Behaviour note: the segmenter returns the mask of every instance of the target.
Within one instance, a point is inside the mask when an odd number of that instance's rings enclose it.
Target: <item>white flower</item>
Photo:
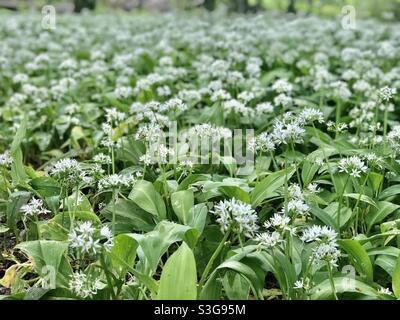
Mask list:
[[[0,166],[8,167],[9,166],[13,163],[13,158],[11,156],[9,151],[5,151],[4,153],[0,154]]]
[[[276,120],[273,126],[273,130],[271,134],[272,139],[273,139],[275,144],[279,145],[280,144],[287,144],[292,142],[295,143],[303,143],[303,137],[305,134],[305,130],[297,119],[292,117],[290,113],[287,113],[283,116],[285,117],[284,121]]]
[[[270,233],[268,232],[264,232],[257,235],[255,239],[258,242],[263,246],[267,247],[268,248],[272,248],[279,244],[279,243],[283,242],[283,239],[282,239],[280,234],[279,233],[274,231],[275,232]]]
[[[112,190],[119,189],[125,187],[129,187],[134,183],[135,179],[132,175],[112,174],[101,179],[98,183],[98,187],[100,191],[105,190]]]
[[[110,251],[113,246],[113,235],[111,231],[108,226],[103,226],[100,230],[100,234],[101,236],[106,238],[107,240],[103,245],[106,250],[109,251]]]
[[[337,233],[332,229],[327,226],[324,226],[314,225],[310,227],[303,231],[303,235],[299,238],[303,241],[306,242],[320,241],[322,240],[333,241],[337,238]]]
[[[81,223],[76,227],[70,231],[68,235],[69,245],[71,248],[80,250],[83,253],[91,253],[96,254],[97,250],[100,248],[99,239],[94,240],[95,233],[96,229],[93,226],[91,222],[87,221],[82,223]]]
[[[81,271],[77,271],[72,274],[69,283],[69,289],[78,296],[82,298],[86,298],[91,297],[101,288],[101,283],[99,279],[94,280],[94,281],[84,273]]]
[[[248,237],[252,237],[258,229],[257,223],[258,217],[256,213],[252,208],[251,205],[245,203],[239,200],[233,198],[230,200],[224,200],[215,205],[213,211],[210,212],[214,213],[217,217],[217,221],[220,225],[223,233],[231,229],[235,233],[239,234],[243,234]]]
[[[271,135],[266,132],[264,132],[259,135],[250,141],[248,145],[251,150],[256,151],[270,152],[275,150],[275,144],[271,136]]]
[[[114,123],[112,122],[118,123],[124,120],[125,118],[125,114],[124,112],[120,112],[115,108],[106,108],[105,111],[106,115],[106,119],[108,123]]]
[[[139,161],[144,163],[147,166],[153,165],[155,162],[152,157],[149,153],[147,153],[145,154],[141,156],[140,155]]]
[[[82,178],[82,169],[80,164],[76,160],[72,159],[61,159],[53,165],[50,171],[50,174],[60,180],[68,184],[76,185]]]
[[[260,116],[266,114],[272,113],[274,109],[272,104],[268,102],[264,102],[257,105],[255,109],[256,116]]]
[[[323,123],[324,121],[324,117],[322,112],[316,109],[312,108],[306,108],[300,113],[298,119],[299,123],[304,124],[310,123],[311,122],[318,121],[319,123]]]
[[[275,106],[280,106],[285,107],[289,106],[292,102],[292,98],[288,96],[283,93],[281,94],[280,94],[274,98],[274,102]]]
[[[112,162],[112,161],[111,157],[102,153],[99,153],[93,157],[93,161],[100,164],[111,164]]]
[[[344,172],[348,174],[353,177],[360,177],[360,174],[366,172],[368,168],[365,164],[359,157],[355,156],[350,156],[352,157],[341,159],[338,166],[340,172]]]
[[[299,280],[295,281],[293,289],[302,289],[306,290],[306,291],[310,289],[310,279],[308,278],[302,278]]]
[[[269,219],[269,220],[264,223],[264,227],[267,229],[272,227],[273,228],[281,230],[290,230],[289,224],[290,222],[290,217],[287,216],[282,214],[276,213]]]
[[[279,93],[291,93],[292,89],[293,91],[293,86],[285,79],[279,79],[273,84],[272,89]]]
[[[293,199],[289,201],[287,205],[288,210],[291,211],[298,213],[296,214],[304,215],[309,211],[309,207],[303,200],[299,199]]]
[[[379,89],[378,93],[377,93],[380,100],[384,101],[388,101],[392,99],[396,94],[397,92],[396,88],[391,88],[386,86],[380,89]]]
[[[303,289],[304,287],[304,282],[302,278],[301,280],[299,280],[295,281],[294,286],[293,288],[296,289]]]
[[[302,241],[307,243],[314,242],[317,244],[312,250],[312,254],[310,258],[314,264],[318,264],[322,262],[328,262],[332,266],[337,266],[337,262],[341,254],[336,241],[337,237],[337,233],[332,229],[326,226],[313,225],[305,230],[300,238]]]
[[[392,291],[388,288],[385,288],[381,287],[378,291],[379,293],[387,295],[393,295]]]
[[[21,207],[21,212],[24,213],[25,216],[38,216],[42,214],[46,214],[51,212],[44,207],[44,204],[42,200],[40,199],[36,199],[34,196],[29,202],[29,203]]]

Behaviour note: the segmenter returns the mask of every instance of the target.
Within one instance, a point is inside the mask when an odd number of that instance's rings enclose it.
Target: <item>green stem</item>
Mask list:
[[[199,283],[199,287],[200,291],[202,289],[204,285],[208,275],[214,263],[214,262],[219,255],[225,244],[230,234],[230,230],[228,230],[225,234],[214,253],[213,254],[207,264],[204,270],[200,280]]]
[[[337,226],[339,233],[340,231],[340,221],[342,205],[343,197],[345,191],[349,180],[350,175],[349,177],[348,175],[344,186],[339,198],[338,210],[337,215]]]
[[[297,159],[295,159],[295,167],[297,178],[300,188],[302,188],[302,182],[300,176],[299,170],[298,168]],[[295,155],[295,151],[293,142],[290,143],[293,154],[294,155]]]
[[[353,209],[353,212],[356,208],[357,210],[357,211],[355,223],[355,232],[356,234],[358,229],[359,213],[358,204],[359,204],[361,197],[364,192],[364,189],[369,176],[369,172],[368,172],[365,178],[361,187],[361,189],[355,205]]]
[[[116,211],[115,206],[116,208],[116,203],[117,199],[116,192],[117,191],[113,190],[112,201],[113,205],[112,210],[112,232],[115,237],[115,231],[116,215]]]
[[[327,265],[329,277],[331,287],[335,300],[339,300],[337,296],[335,287],[333,277],[331,266],[330,265],[328,261],[327,264]]]

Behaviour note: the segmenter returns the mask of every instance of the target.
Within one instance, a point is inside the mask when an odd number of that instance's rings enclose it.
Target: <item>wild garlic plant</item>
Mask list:
[[[0,299],[22,299],[32,297],[32,288],[44,288],[42,299],[395,299],[400,297],[400,278],[398,265],[400,224],[400,121],[398,109],[400,82],[399,23],[360,20],[356,31],[342,29],[339,21],[313,17],[288,16],[265,13],[254,16],[229,16],[217,11],[204,16],[176,13],[153,15],[115,16],[111,14],[58,15],[56,30],[44,30],[34,15],[3,16],[0,20],[0,101],[0,230],[2,242],[0,256]]]

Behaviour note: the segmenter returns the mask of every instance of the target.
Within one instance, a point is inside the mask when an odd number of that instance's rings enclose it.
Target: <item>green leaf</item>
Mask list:
[[[120,149],[119,147],[116,153],[116,158],[120,160],[129,162],[135,164],[136,164],[140,163],[139,158],[146,152],[146,148],[143,142],[138,140],[135,140],[131,138],[123,137],[122,140]]]
[[[349,254],[349,256],[354,262],[356,270],[368,281],[373,282],[373,269],[371,261],[364,247],[356,240],[345,239],[347,240],[338,240],[339,245]]]
[[[68,286],[69,277],[72,273],[72,269],[68,261],[64,256],[68,248],[68,243],[64,242],[44,240],[38,240],[36,241],[31,241],[20,243],[15,247],[21,250],[29,256],[33,258],[35,271],[42,277],[46,277],[52,274],[56,277],[56,284],[59,286]]]
[[[115,202],[115,214],[116,230],[123,232],[142,231],[147,232],[153,230],[155,225],[152,215],[142,209],[136,204],[132,200],[120,198]],[[112,213],[114,209],[112,203],[109,203],[100,213],[110,221],[112,220]]]
[[[363,282],[357,279],[350,279],[347,277],[334,277],[334,283],[335,291],[340,294],[341,293],[351,292],[368,296],[374,298],[378,298],[378,292],[374,288]],[[328,278],[311,289],[310,294],[310,300],[325,300],[333,298],[333,294],[331,284]]]
[[[139,180],[135,185],[129,195],[129,199],[133,200],[139,207],[155,216],[160,221],[166,218],[166,209],[165,204],[161,196],[155,189],[152,183],[145,180]]]
[[[223,186],[218,188],[218,190],[223,194],[230,198],[234,198],[243,202],[248,203],[249,203],[250,205],[251,201],[249,194],[245,191],[239,187],[235,186]]]
[[[42,176],[44,177],[39,177],[32,180],[30,182],[31,187],[43,198],[55,196],[58,196],[60,193],[60,187],[58,183],[53,178]]]
[[[400,255],[397,259],[396,265],[392,276],[392,288],[396,298],[400,298]]]
[[[182,225],[167,221],[161,221],[153,231],[143,234],[130,234],[139,244],[138,255],[141,262],[144,273],[148,274],[155,272],[161,257],[167,250],[172,243],[178,242],[183,240],[188,243],[192,247],[194,247],[199,235],[198,231],[191,227]]]
[[[197,297],[197,275],[195,259],[192,250],[183,242],[179,248],[167,261],[164,267],[161,275],[157,300],[195,300]]]
[[[171,194],[171,203],[172,207],[180,222],[186,225],[188,224],[189,212],[189,211],[194,205],[194,195],[193,191],[189,190],[181,190],[183,191],[178,191]]]
[[[310,212],[325,224],[337,230],[338,228],[336,221],[329,213],[315,205],[310,205]]]
[[[307,186],[312,181],[315,174],[318,170],[320,167],[320,166],[307,160],[305,160],[303,164],[301,175],[301,177],[303,181],[304,186]]]
[[[113,246],[109,254],[111,257],[111,262],[112,266],[117,272],[120,276],[120,278],[124,277],[127,271],[126,264],[127,264],[133,268],[133,266],[136,256],[136,251],[138,247],[138,242],[132,237],[128,235],[124,234],[120,234],[113,238]],[[121,260],[125,262],[125,265],[120,262]]]
[[[368,179],[373,190],[378,190],[380,186],[383,179],[384,179],[383,175],[379,174],[375,172],[370,172],[368,175]]]
[[[260,182],[256,186],[250,194],[252,206],[255,207],[259,206],[264,200],[270,198],[273,193],[285,183],[285,181],[289,181],[289,180],[296,170],[294,168],[290,168],[275,172],[269,175]]]
[[[379,194],[379,199],[385,199],[390,197],[393,196],[400,194],[400,184],[396,185],[391,186],[384,190]]]
[[[377,205],[374,200],[373,200],[369,197],[365,195],[361,195],[357,193],[347,193],[342,196],[352,198],[367,203],[375,207],[377,207]]]
[[[346,206],[342,206],[340,212],[340,227],[342,227],[348,222],[352,215],[352,210]],[[339,203],[337,202],[333,202],[328,205],[324,210],[326,212],[331,216],[333,220],[337,223],[337,216],[339,207]]]
[[[397,261],[398,257],[395,257],[387,255],[379,255],[376,259],[374,264],[380,267],[385,271],[387,272],[389,276],[393,276],[393,274],[397,264]]]
[[[190,174],[189,176],[182,180],[177,189],[177,191],[186,190],[190,185],[199,181],[205,181],[210,180],[210,175],[200,174]]]
[[[14,137],[10,150],[11,155],[13,158],[13,162],[11,166],[11,174],[14,184],[23,183],[29,178],[25,171],[23,161],[23,156],[21,148],[22,141],[26,136],[27,116],[25,115]]]
[[[250,286],[247,280],[240,275],[239,273],[233,272],[227,272],[224,277],[222,282],[226,294],[230,300],[247,300],[248,298],[249,290]]]
[[[216,270],[227,269],[232,270],[238,273],[245,278],[248,282],[253,292],[256,296],[261,297],[262,295],[263,282],[265,274],[261,275],[256,269],[255,265],[249,265],[240,261],[230,260],[225,261],[225,262],[218,266]]]
[[[366,216],[365,220],[367,227],[369,231],[373,225],[380,222],[399,208],[400,208],[400,206],[387,201],[380,201],[378,202],[377,203],[377,208],[373,207]]]
[[[201,203],[194,206],[189,210],[188,217],[188,222],[187,224],[192,227],[197,229],[200,235],[202,234],[205,226],[207,217],[208,209],[205,203]]]

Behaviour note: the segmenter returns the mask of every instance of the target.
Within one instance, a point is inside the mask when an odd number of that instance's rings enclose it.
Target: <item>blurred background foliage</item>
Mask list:
[[[102,12],[112,10],[135,11],[145,11],[200,10],[224,10],[234,13],[255,13],[263,11],[271,11],[286,12],[298,14],[314,14],[324,16],[336,16],[341,13],[341,8],[346,5],[352,5],[356,8],[358,16],[365,17],[371,17],[388,20],[400,20],[400,0],[0,0],[0,10],[24,11],[25,10],[39,10],[43,5],[48,4],[54,5],[59,13],[66,12],[80,12],[85,9],[88,10],[96,10]]]

